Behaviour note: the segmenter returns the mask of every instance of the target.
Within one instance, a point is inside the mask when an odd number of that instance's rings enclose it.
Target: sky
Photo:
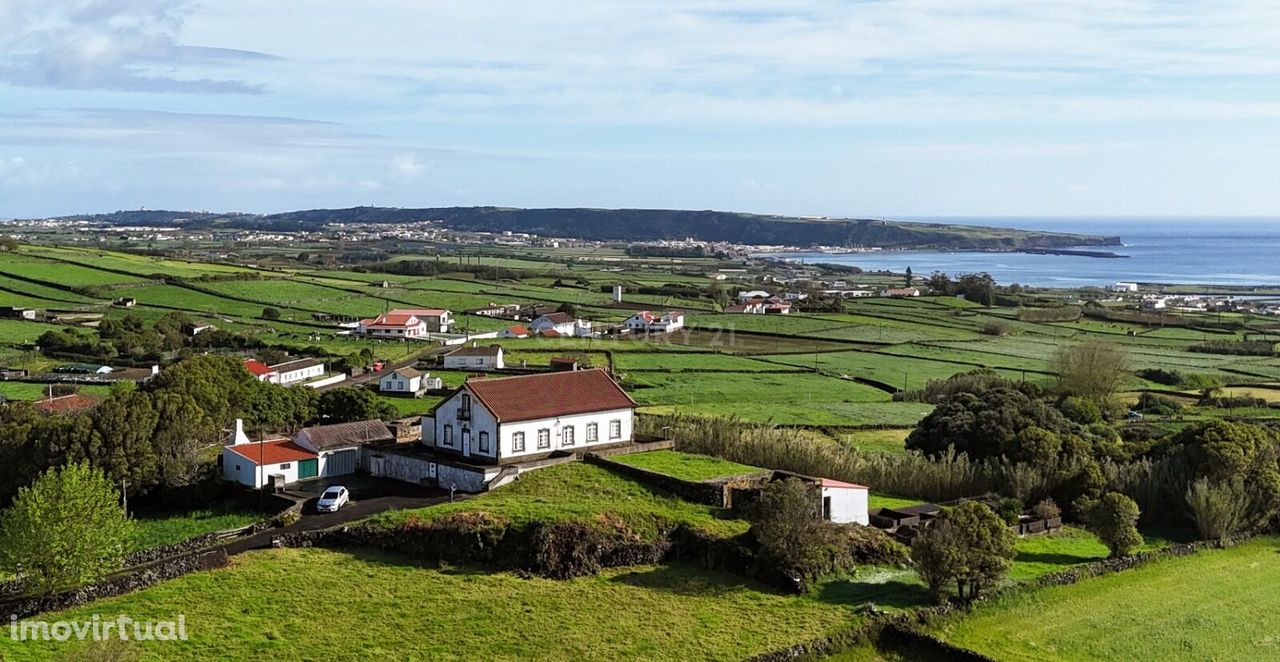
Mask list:
[[[492,205],[680,208],[859,217],[1131,215],[1280,215],[1280,3],[1267,0],[1052,1],[1048,0],[460,0],[206,0],[0,0],[0,219],[140,208],[264,212],[323,207]]]

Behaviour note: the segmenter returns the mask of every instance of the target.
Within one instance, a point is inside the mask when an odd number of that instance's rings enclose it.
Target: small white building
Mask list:
[[[245,359],[243,363],[246,369],[256,380],[261,382],[278,383],[279,379],[279,374],[269,366],[261,362],[254,359]]]
[[[406,367],[394,370],[382,376],[379,380],[379,391],[386,393],[413,394],[415,395],[427,390],[437,390],[443,387],[442,379],[438,377],[431,377],[429,373],[422,373],[415,369]]]
[[[1119,293],[1133,293],[1139,291],[1139,285],[1135,282],[1118,282],[1108,287],[1108,291]]]
[[[320,377],[325,374],[325,364],[321,361],[311,358],[305,358],[270,366],[271,370],[278,374],[278,379],[274,382],[282,385],[289,385]]]
[[[496,344],[483,347],[473,346],[460,348],[444,356],[444,369],[450,369],[479,371],[500,370],[505,367],[503,358],[504,352],[501,346]]]
[[[530,335],[528,328],[522,325],[514,325],[504,329],[498,333],[498,338],[515,339],[519,339],[528,338]]]
[[[880,296],[883,297],[917,297],[921,295],[919,288],[912,287],[908,288],[889,288],[881,291]]]
[[[631,442],[635,402],[601,368],[498,378],[473,378],[436,406],[422,421],[423,444],[437,451],[482,463],[499,463],[562,451]]]
[[[751,291],[740,291],[737,296],[739,302],[747,302],[756,299],[766,299],[770,296],[769,292],[761,290],[755,290]]]
[[[869,526],[869,487],[830,479],[822,478],[819,482],[821,494],[823,519],[837,523],[854,523]]]
[[[561,336],[568,337],[585,337],[593,334],[591,322],[580,319],[576,319],[567,313],[561,312],[554,312],[541,315],[529,323],[529,328],[536,334],[544,334],[549,330],[554,331]]]
[[[682,312],[674,311],[668,311],[659,315],[648,311],[642,311],[625,320],[624,326],[633,333],[639,332],[654,333],[669,333],[683,328],[685,324],[685,317]]]
[[[273,476],[281,476],[284,484],[318,476],[318,457],[315,453],[284,438],[275,438],[256,441],[250,440],[244,432],[242,419],[236,419],[234,430],[222,452],[222,474],[225,479],[257,489],[270,484]]]

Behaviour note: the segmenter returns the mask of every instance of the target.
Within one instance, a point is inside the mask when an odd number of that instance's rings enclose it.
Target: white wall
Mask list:
[[[268,483],[272,474],[285,474],[287,483],[292,483],[298,481],[298,473],[299,461],[294,461],[280,464],[266,465],[260,472],[256,464],[231,450],[223,448],[223,477],[250,487],[259,488]]]
[[[830,498],[830,506],[829,517],[830,521],[838,523],[855,523],[863,525],[869,525],[868,501],[869,491],[865,489],[824,487],[821,492],[824,498]]]
[[[563,449],[568,450],[631,441],[633,432],[633,412],[629,409],[608,411],[502,424],[500,432],[500,450],[502,459],[511,459]],[[539,449],[537,445],[537,431],[544,428],[550,431],[551,448]],[[522,453],[513,450],[513,438],[516,432],[525,432],[525,449]],[[619,420],[621,424],[621,438],[609,439],[609,424],[610,420]],[[568,447],[563,445],[563,430],[570,425],[574,427],[574,446]],[[587,425],[594,422],[598,424],[599,433],[596,442],[587,442]]]
[[[462,433],[464,426],[470,431],[469,452],[464,456],[476,456],[496,459],[497,437],[497,422],[491,413],[483,407],[477,398],[472,397],[471,420],[459,420],[457,416],[462,396],[467,391],[463,390],[455,393],[441,404],[435,411],[435,427],[434,442],[435,447],[462,453],[464,449]],[[488,432],[490,440],[490,453],[479,452],[479,434],[482,430]],[[445,436],[444,431],[446,424],[453,427],[452,446],[444,446]],[[426,435],[424,431],[424,443]]]
[[[472,370],[485,370],[502,369],[504,365],[502,352],[500,352],[497,357],[483,356],[446,356],[444,359],[444,368],[449,369]]]
[[[284,385],[316,377],[322,376],[325,371],[325,366],[321,364],[301,369],[284,372],[280,372],[279,383]]]

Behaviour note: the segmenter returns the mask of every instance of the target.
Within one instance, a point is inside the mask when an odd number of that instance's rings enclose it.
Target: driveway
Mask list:
[[[233,542],[224,547],[230,556],[250,550],[269,547],[273,537],[286,533],[316,531],[354,522],[386,511],[417,508],[449,502],[448,490],[422,487],[403,482],[360,475],[350,475],[311,481],[294,485],[284,494],[302,504],[302,518],[296,523],[286,528],[273,528]],[[337,513],[318,513],[315,506],[320,495],[331,485],[343,485],[351,492],[351,501]]]

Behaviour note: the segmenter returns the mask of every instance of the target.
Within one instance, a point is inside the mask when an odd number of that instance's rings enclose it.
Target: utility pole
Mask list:
[[[122,503],[125,512],[126,518],[128,515],[127,483],[127,479],[121,479]]]

